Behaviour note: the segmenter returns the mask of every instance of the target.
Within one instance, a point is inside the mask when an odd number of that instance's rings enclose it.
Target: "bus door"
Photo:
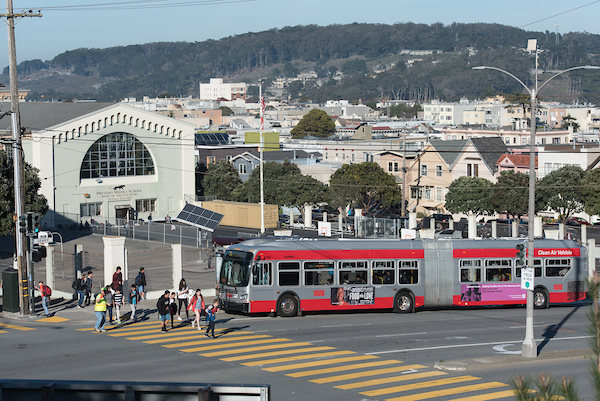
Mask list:
[[[275,302],[274,304],[275,295],[273,279],[274,267],[274,263],[269,261],[257,261],[252,268],[252,275],[250,289],[250,298],[251,312],[270,312],[270,310],[274,308]]]
[[[424,252],[423,274],[421,279],[424,284],[424,307],[450,306],[453,304],[453,296],[455,280],[455,275],[456,268],[454,264],[452,245],[452,241],[445,241],[436,240],[432,241],[422,241]]]

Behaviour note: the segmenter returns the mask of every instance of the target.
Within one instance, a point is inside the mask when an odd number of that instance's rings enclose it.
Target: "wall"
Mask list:
[[[234,226],[248,228],[261,229],[260,204],[239,202],[219,201],[204,201],[201,206],[204,208],[225,215],[220,224],[226,226]],[[277,228],[279,217],[278,205],[264,204],[265,219],[265,228]]]

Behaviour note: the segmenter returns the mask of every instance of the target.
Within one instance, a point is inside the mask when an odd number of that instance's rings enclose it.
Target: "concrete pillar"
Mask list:
[[[497,221],[493,220],[491,224],[491,238],[497,238]]]
[[[454,220],[451,218],[449,221],[449,228],[450,230],[454,230]]]
[[[323,222],[327,222],[327,212],[323,212],[322,215],[322,220]]]
[[[559,223],[558,238],[562,240],[565,239],[565,224],[561,223]]]
[[[178,289],[179,283],[182,278],[182,244],[171,244],[172,252],[172,274],[173,282],[172,289]]]
[[[516,238],[518,238],[518,222],[515,220],[514,219],[511,223],[511,228],[512,230],[511,237]]]
[[[115,236],[103,236],[104,250],[104,265],[103,286],[112,282],[112,276],[118,266],[124,268],[125,264],[125,248],[124,250],[125,237]],[[101,286],[97,287],[101,289]]]
[[[338,217],[338,221],[340,232],[341,237],[343,238],[344,234],[343,216],[342,213],[339,213]]]
[[[473,213],[468,216],[468,237],[469,239],[473,239],[477,237],[477,228],[476,217]]]
[[[355,232],[355,236],[359,238],[363,238],[364,237],[364,233],[362,219],[362,209],[355,209],[354,212]]]
[[[309,205],[305,205],[304,210],[304,227],[306,228],[310,228],[312,225],[312,207]]]
[[[534,216],[534,237],[539,238],[543,237],[543,230],[542,217],[540,216]]]
[[[581,225],[581,243],[586,244],[587,242],[587,226],[585,225]]]
[[[293,229],[294,221],[294,212],[293,208],[290,208],[289,217],[289,224]]]
[[[589,239],[587,243],[588,247],[588,276],[591,280],[593,277],[594,273],[596,270],[595,259],[596,261],[596,252],[595,239]]]
[[[411,229],[416,229],[417,227],[417,215],[415,212],[411,212],[410,214],[409,212],[408,228]]]
[[[430,217],[429,220],[429,227],[430,229],[434,229],[434,231],[436,227],[435,226],[435,219],[432,217]]]
[[[55,272],[54,263],[54,246],[49,245],[45,247],[47,252],[46,261],[46,276],[45,283],[52,289],[56,289],[54,270]]]

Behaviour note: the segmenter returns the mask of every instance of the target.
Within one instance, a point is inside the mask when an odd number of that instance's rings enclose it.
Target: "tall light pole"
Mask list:
[[[483,70],[487,69],[499,71],[513,78],[521,84],[527,91],[530,95],[531,107],[530,142],[529,196],[528,215],[528,237],[527,264],[529,268],[534,268],[534,226],[535,204],[535,158],[536,148],[535,143],[537,108],[537,96],[539,91],[554,78],[567,72],[579,69],[600,69],[600,67],[594,66],[580,66],[567,69],[556,74],[544,82],[538,87],[538,78],[537,45],[535,45],[536,58],[535,62],[536,66],[535,71],[535,87],[529,89],[519,78],[505,70],[496,67],[482,66],[473,67],[474,70]],[[533,326],[533,287],[527,291],[526,318],[526,333],[524,341],[522,345],[522,357],[537,358],[537,347],[534,339]]]

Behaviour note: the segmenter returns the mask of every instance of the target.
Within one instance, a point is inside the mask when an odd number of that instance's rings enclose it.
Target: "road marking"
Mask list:
[[[306,359],[327,357],[343,355],[355,354],[357,352],[351,351],[337,351],[333,352],[328,352],[297,356],[285,358],[280,358],[260,361],[256,361],[244,363],[241,365],[250,366],[257,366],[269,364],[273,364],[292,361],[299,360],[304,360]]]
[[[489,382],[491,383],[486,383],[474,385],[459,387],[448,389],[429,392],[417,394],[411,396],[395,397],[397,398],[386,399],[386,401],[417,401],[427,399],[442,397],[448,395],[460,394],[460,393],[484,390],[506,386],[506,384],[498,382]]]
[[[210,353],[200,354],[201,355],[207,357],[223,356],[223,355],[240,353],[247,352],[254,352],[258,351],[274,349],[283,348],[291,348],[301,346],[310,346],[313,344],[306,342],[299,342],[297,343],[270,344],[264,346],[256,347],[252,347],[244,349],[238,349],[219,351]]]
[[[394,373],[413,368],[423,368],[426,366],[420,365],[411,365],[407,366],[404,366],[389,368],[372,370],[368,371],[348,374],[328,377],[318,379],[310,380],[312,382],[321,384],[347,380],[363,377],[375,376],[382,374]]]
[[[390,360],[380,360],[375,362],[354,364],[327,368],[318,369],[286,374],[288,376],[297,378],[328,373],[332,373],[337,372],[364,368],[380,366],[385,365],[391,365],[400,363],[404,363],[402,361]]]
[[[7,333],[7,331],[1,330],[0,329],[0,333]]]
[[[321,360],[309,362],[293,364],[277,366],[278,367],[263,368],[263,370],[271,372],[278,372],[288,370],[299,369],[318,366],[329,365],[336,363],[352,362],[356,361],[360,361],[373,359],[377,359],[380,357],[374,356],[362,355],[364,356],[357,356],[341,358],[333,359]]]
[[[392,337],[401,336],[406,336],[421,335],[425,335],[428,333],[424,332],[420,332],[418,333],[403,333],[384,335],[378,335],[374,337],[379,338]]]
[[[508,327],[512,329],[519,328],[526,328],[526,326],[524,323],[523,325],[512,326]],[[538,325],[534,325],[531,327],[548,327],[551,325],[545,324],[542,324]]]
[[[164,345],[162,347],[169,348],[174,348],[187,347],[196,345],[217,344],[221,344],[227,342],[240,341],[262,339],[272,338],[272,336],[266,335],[251,335],[231,337],[220,338],[214,339],[206,338],[203,334],[199,333],[198,339],[194,341]]]
[[[440,349],[467,347],[485,346],[506,344],[511,341],[503,341],[501,342],[490,342],[484,343],[464,344],[460,344],[441,346],[427,347],[417,348],[413,348],[394,350],[380,351],[365,353],[367,355],[375,355],[393,353],[407,352]],[[551,338],[550,341],[564,340],[568,340],[583,339],[590,338],[590,336],[578,336],[574,337]],[[512,343],[518,343],[523,341],[517,340],[513,340]],[[544,341],[547,339],[537,339],[533,341]]]
[[[432,371],[428,372],[425,372],[402,376],[391,377],[380,379],[376,379],[337,386],[334,387],[345,390],[378,385],[391,383],[396,382],[412,380],[418,379],[438,376],[447,374],[448,373],[437,371]]]
[[[212,350],[216,349],[237,347],[241,347],[251,345],[266,344],[280,342],[286,342],[291,341],[290,339],[280,338],[270,338],[270,339],[250,341],[246,342],[233,343],[225,344],[218,344],[201,347],[182,349],[180,351],[188,353],[193,352],[199,352]],[[173,348],[177,345],[172,343],[170,348]],[[205,343],[209,344],[212,342],[210,340]],[[166,345],[162,347],[167,347]]]
[[[330,325],[320,326],[323,328],[329,328],[346,327],[350,327],[365,326],[369,326],[373,324],[369,323],[366,323],[364,324],[353,324],[335,325]]]
[[[140,340],[151,339],[155,338],[155,340],[143,341],[148,344],[153,344],[169,342],[189,340],[204,337],[204,335],[202,332],[194,331],[187,332],[189,333],[175,332],[173,333],[169,332],[165,335],[166,334],[154,334],[145,336],[133,337],[128,337],[125,339],[132,340]],[[243,331],[237,332],[227,332],[219,333],[219,339],[223,339],[221,337],[226,335],[228,339],[229,338],[246,335],[253,334],[253,332]]]
[[[515,355],[520,354],[523,352],[521,350],[515,351],[510,351],[503,349],[506,347],[510,346],[514,346],[514,344],[500,344],[502,345],[497,345],[493,347],[492,348],[499,353],[503,354],[512,355],[510,354]]]
[[[420,389],[430,387],[442,386],[452,384],[464,382],[466,381],[481,380],[480,378],[474,376],[466,375],[464,376],[460,376],[441,379],[423,382],[414,383],[406,385],[397,386],[374,390],[369,391],[360,393],[361,394],[369,396],[377,396],[394,393]]]
[[[300,353],[306,353],[310,352],[331,350],[336,349],[332,347],[325,346],[321,347],[305,348],[300,349],[277,351],[264,353],[249,355],[236,356],[236,357],[221,358],[221,360],[229,362],[259,358],[291,354]]]
[[[57,323],[71,320],[69,319],[56,316],[51,316],[53,317],[49,317],[37,320],[38,322],[51,323]]]
[[[450,400],[451,401],[485,401],[498,399],[503,398],[512,397],[516,396],[513,390],[507,390],[505,391],[491,393],[480,395],[461,398]]]
[[[34,328],[25,327],[13,325],[10,324],[0,323],[0,328],[7,328],[22,331],[28,331],[37,330]]]

